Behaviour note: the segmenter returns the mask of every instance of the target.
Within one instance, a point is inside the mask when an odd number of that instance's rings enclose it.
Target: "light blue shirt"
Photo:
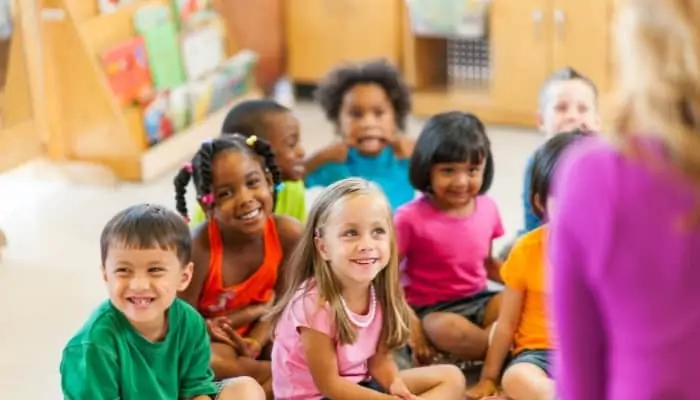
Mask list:
[[[375,156],[362,155],[354,148],[349,149],[346,163],[329,163],[321,166],[306,176],[305,182],[307,188],[315,186],[328,186],[340,180],[352,177],[360,177],[373,182],[382,188],[394,210],[415,198],[416,193],[409,181],[409,160],[397,158],[392,148],[388,147]]]

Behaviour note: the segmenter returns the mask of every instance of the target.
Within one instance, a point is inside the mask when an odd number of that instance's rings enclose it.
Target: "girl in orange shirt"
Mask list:
[[[207,320],[212,340],[212,368],[217,380],[240,376],[252,376],[265,388],[268,398],[272,398],[270,365],[269,361],[270,327],[262,318],[267,312],[279,287],[279,270],[301,235],[301,226],[294,218],[273,214],[275,199],[281,181],[280,172],[274,161],[274,155],[268,143],[261,139],[236,134],[204,141],[192,160],[181,169],[174,180],[177,209],[186,219],[188,215],[185,197],[186,187],[191,179],[194,183],[197,200],[208,216],[207,223],[201,224],[193,231],[193,260],[195,267],[191,283],[181,296],[200,312]]]
[[[499,379],[509,352],[511,357],[505,369],[501,382],[506,395],[513,400],[535,399],[540,400],[554,400],[554,384],[550,372],[550,353],[553,347],[549,333],[551,320],[547,309],[548,295],[547,285],[548,267],[545,261],[546,224],[520,237],[500,270],[505,286],[498,319],[494,329],[479,383],[467,393],[469,399],[478,399],[496,393]],[[551,182],[558,160],[566,148],[582,136],[583,132],[572,132],[554,136],[535,154],[531,176],[531,202],[537,216],[543,220],[551,211],[553,200],[548,196]]]

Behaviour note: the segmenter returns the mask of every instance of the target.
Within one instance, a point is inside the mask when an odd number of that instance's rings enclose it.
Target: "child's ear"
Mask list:
[[[182,268],[182,273],[180,282],[177,290],[180,292],[186,290],[190,283],[193,275],[193,271],[194,265],[191,261],[186,266]]]
[[[107,282],[107,273],[106,268],[103,264],[102,267],[102,275],[104,282]]]
[[[544,130],[544,118],[541,112],[538,112],[536,115],[536,123],[539,130]]]
[[[317,237],[315,238],[314,239],[314,243],[317,250],[321,256],[321,258],[325,261],[329,261],[330,257],[328,253],[327,245],[324,240],[323,237]]]
[[[533,205],[537,214],[542,215],[546,215],[546,206],[547,205],[543,204],[541,196],[539,194],[535,194],[533,197]]]

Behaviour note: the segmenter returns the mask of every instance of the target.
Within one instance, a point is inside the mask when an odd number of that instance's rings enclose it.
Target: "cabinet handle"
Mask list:
[[[556,31],[557,37],[561,40],[563,40],[564,36],[565,24],[566,20],[564,11],[560,9],[555,9],[553,13],[553,15],[556,27]]]
[[[534,28],[536,38],[540,38],[541,36],[541,28],[543,17],[543,12],[539,9],[535,9],[531,11],[531,16]]]

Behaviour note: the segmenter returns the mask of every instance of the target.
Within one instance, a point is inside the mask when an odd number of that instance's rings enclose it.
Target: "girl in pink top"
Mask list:
[[[272,353],[273,390],[277,400],[358,399],[371,400],[464,399],[465,381],[461,371],[451,366],[428,367],[398,372],[391,352],[405,343],[409,335],[410,310],[404,299],[400,285],[397,256],[389,203],[379,189],[367,181],[351,177],[329,186],[316,201],[312,209],[301,241],[286,272],[287,290],[272,312],[275,338]]]
[[[422,324],[415,324],[411,345],[415,358],[421,363],[430,363],[434,356],[434,348],[459,360],[483,360],[487,349],[489,327],[497,318],[500,295],[487,288],[487,279],[500,282],[500,262],[492,257],[492,241],[504,233],[498,209],[493,200],[485,195],[490,187],[494,174],[494,163],[483,123],[474,115],[461,112],[449,112],[433,116],[427,122],[417,141],[410,163],[410,180],[415,189],[425,194],[397,210],[395,217],[406,297]]]

